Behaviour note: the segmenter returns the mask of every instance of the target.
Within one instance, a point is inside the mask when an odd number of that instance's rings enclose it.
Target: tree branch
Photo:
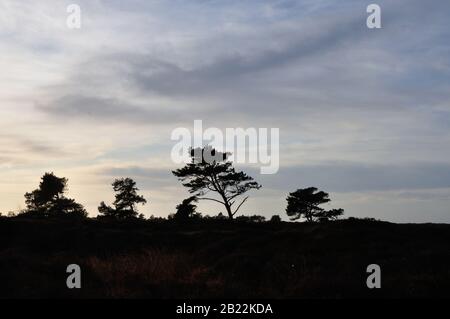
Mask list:
[[[243,199],[243,200],[236,209],[233,214],[233,216],[235,215],[240,208],[245,202],[249,197],[248,196]]]
[[[208,200],[217,202],[223,205],[225,205],[225,203],[215,199],[209,198],[199,198],[199,200]]]
[[[228,198],[228,200],[231,200],[238,196],[239,196],[243,193],[238,193],[240,192],[236,193]]]

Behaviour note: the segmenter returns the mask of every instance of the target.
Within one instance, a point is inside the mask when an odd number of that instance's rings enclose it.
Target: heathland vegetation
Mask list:
[[[137,208],[147,203],[134,180],[126,177],[113,181],[112,186],[116,199],[110,204],[100,201],[97,217],[89,217],[84,207],[74,199],[66,197],[68,180],[51,173],[45,173],[36,189],[25,194],[26,208],[17,214],[0,217],[0,298],[17,297],[40,298],[46,297],[157,298],[301,298],[308,297],[331,298],[356,297],[450,297],[450,225],[400,225],[368,219],[351,218],[338,220],[343,213],[342,209],[325,210],[320,206],[330,201],[329,194],[314,187],[301,188],[287,194],[286,214],[291,220],[304,222],[285,222],[279,213],[267,220],[262,216],[237,216],[238,212],[245,202],[250,190],[257,190],[262,186],[245,173],[238,171],[226,159],[228,155],[217,153],[216,161],[206,162],[197,157],[200,153],[192,152],[192,162],[172,172],[192,194],[176,206],[176,211],[166,217],[145,217]],[[66,267],[71,264],[78,264],[82,270],[82,289],[68,289],[66,285]],[[367,289],[367,265],[378,264],[382,270],[382,289]],[[225,213],[202,216],[196,209],[200,200],[211,200],[222,204]]]

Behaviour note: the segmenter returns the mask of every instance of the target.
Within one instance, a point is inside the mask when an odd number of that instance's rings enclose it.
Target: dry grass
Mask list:
[[[123,298],[138,296],[143,297],[150,297],[156,294],[167,298],[175,296],[180,290],[184,291],[193,296],[197,296],[201,294],[202,289],[206,288],[213,291],[219,289],[222,284],[222,280],[213,274],[209,268],[195,261],[193,256],[182,252],[169,252],[157,249],[153,249],[131,254],[121,255],[117,255],[105,258],[101,258],[94,256],[86,258],[83,262],[83,268],[88,275],[94,278],[97,285],[104,287],[103,291],[104,297]]]
[[[66,222],[41,220],[0,219],[0,298],[179,298],[337,298],[448,297],[450,293],[450,225],[401,225],[364,221],[345,221],[327,224],[279,224],[211,223],[207,221],[185,225],[180,225],[168,222],[108,223],[88,220],[78,224]],[[382,289],[375,291],[366,288],[366,266],[377,262],[382,268]],[[66,289],[66,266],[74,263],[80,265],[82,270],[82,289]]]

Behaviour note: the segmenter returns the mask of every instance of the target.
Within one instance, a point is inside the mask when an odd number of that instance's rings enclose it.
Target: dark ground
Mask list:
[[[116,223],[96,220],[76,221],[37,220],[14,218],[0,218],[0,298],[201,298],[327,298],[450,297],[450,225],[426,224],[392,224],[383,222],[348,220],[325,224],[269,223],[256,224],[221,221],[202,221],[184,225],[167,222],[139,221]],[[82,270],[82,290],[69,290],[66,286],[66,266],[74,263],[80,265]],[[380,264],[382,271],[382,289],[369,290],[366,285],[366,267],[370,264]]]

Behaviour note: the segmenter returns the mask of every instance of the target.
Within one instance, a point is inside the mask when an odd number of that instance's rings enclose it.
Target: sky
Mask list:
[[[231,0],[152,1],[146,0],[20,1],[0,0],[0,212],[17,211],[25,207],[23,194],[36,188],[42,175],[49,171],[69,179],[68,195],[83,204],[94,217],[100,202],[114,200],[110,183],[117,177],[133,177],[149,203],[139,211],[147,215],[168,216],[188,193],[170,171],[180,167],[171,160],[171,132],[178,127],[192,129],[194,120],[203,120],[203,127],[232,128],[280,128],[280,169],[276,175],[261,175],[257,165],[237,164],[264,186],[250,193],[250,198],[241,209],[242,214],[285,215],[287,193],[312,185],[330,193],[332,201],[326,208],[344,207],[347,216],[369,217],[396,222],[450,222],[450,25],[448,0],[342,1],[308,0],[239,1]],[[366,7],[375,1],[381,8],[382,29],[368,29]],[[74,3],[81,7],[81,29],[70,29],[67,25],[67,6]],[[198,211],[213,215],[225,209],[212,203],[201,202]]]

